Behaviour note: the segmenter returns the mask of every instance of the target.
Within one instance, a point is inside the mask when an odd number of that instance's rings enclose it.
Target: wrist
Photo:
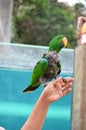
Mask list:
[[[44,90],[40,96],[41,101],[47,106],[48,106],[52,103],[49,101],[49,99],[46,93],[45,94]]]

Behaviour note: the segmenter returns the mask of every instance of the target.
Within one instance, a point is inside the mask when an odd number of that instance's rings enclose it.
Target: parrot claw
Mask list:
[[[67,80],[66,79],[62,77],[62,81],[65,83],[67,83]]]
[[[44,88],[48,85],[44,84]]]

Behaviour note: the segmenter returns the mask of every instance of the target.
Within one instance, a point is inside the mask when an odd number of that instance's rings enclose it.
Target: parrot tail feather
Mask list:
[[[34,87],[33,88],[31,84],[30,86],[29,86],[24,90],[22,91],[25,92],[29,92],[33,91],[40,86],[38,85]]]

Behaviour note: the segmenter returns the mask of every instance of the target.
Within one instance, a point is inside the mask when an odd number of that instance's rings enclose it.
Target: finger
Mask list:
[[[63,87],[68,83],[62,82],[60,83],[62,87]]]
[[[66,78],[61,77],[59,82],[61,85],[65,85],[63,84],[68,82],[67,81]]]
[[[64,96],[70,93],[72,90],[73,89],[69,88],[67,89],[63,92],[63,96]]]
[[[71,77],[67,77],[69,78],[66,78],[67,82],[73,82],[74,80],[75,79]]]
[[[63,85],[59,82],[56,84],[56,88],[60,90],[62,90],[62,86],[65,86]]]
[[[59,79],[54,80],[50,82],[49,82],[48,86],[59,87],[59,85],[62,86],[59,84],[57,83],[60,83],[61,79],[62,78],[57,78]]]
[[[62,78],[61,77],[56,79],[50,82],[52,82],[52,84],[56,85],[57,83],[62,81]]]
[[[72,90],[72,88],[70,88],[65,91],[65,95],[71,92]]]
[[[72,87],[72,83],[69,83],[64,86],[66,90],[67,89]]]

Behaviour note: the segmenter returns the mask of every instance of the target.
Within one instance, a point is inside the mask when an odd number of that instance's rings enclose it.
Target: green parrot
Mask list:
[[[55,37],[50,41],[49,46],[49,48],[47,53],[43,54],[42,58],[38,61],[34,67],[32,74],[31,80],[31,84],[22,92],[28,92],[33,91],[39,87],[40,85],[44,84],[44,86],[46,86],[46,82],[47,82],[58,76],[61,71],[61,66],[58,56],[58,54],[63,47],[66,47],[67,43],[67,38],[62,35],[59,35]]]

